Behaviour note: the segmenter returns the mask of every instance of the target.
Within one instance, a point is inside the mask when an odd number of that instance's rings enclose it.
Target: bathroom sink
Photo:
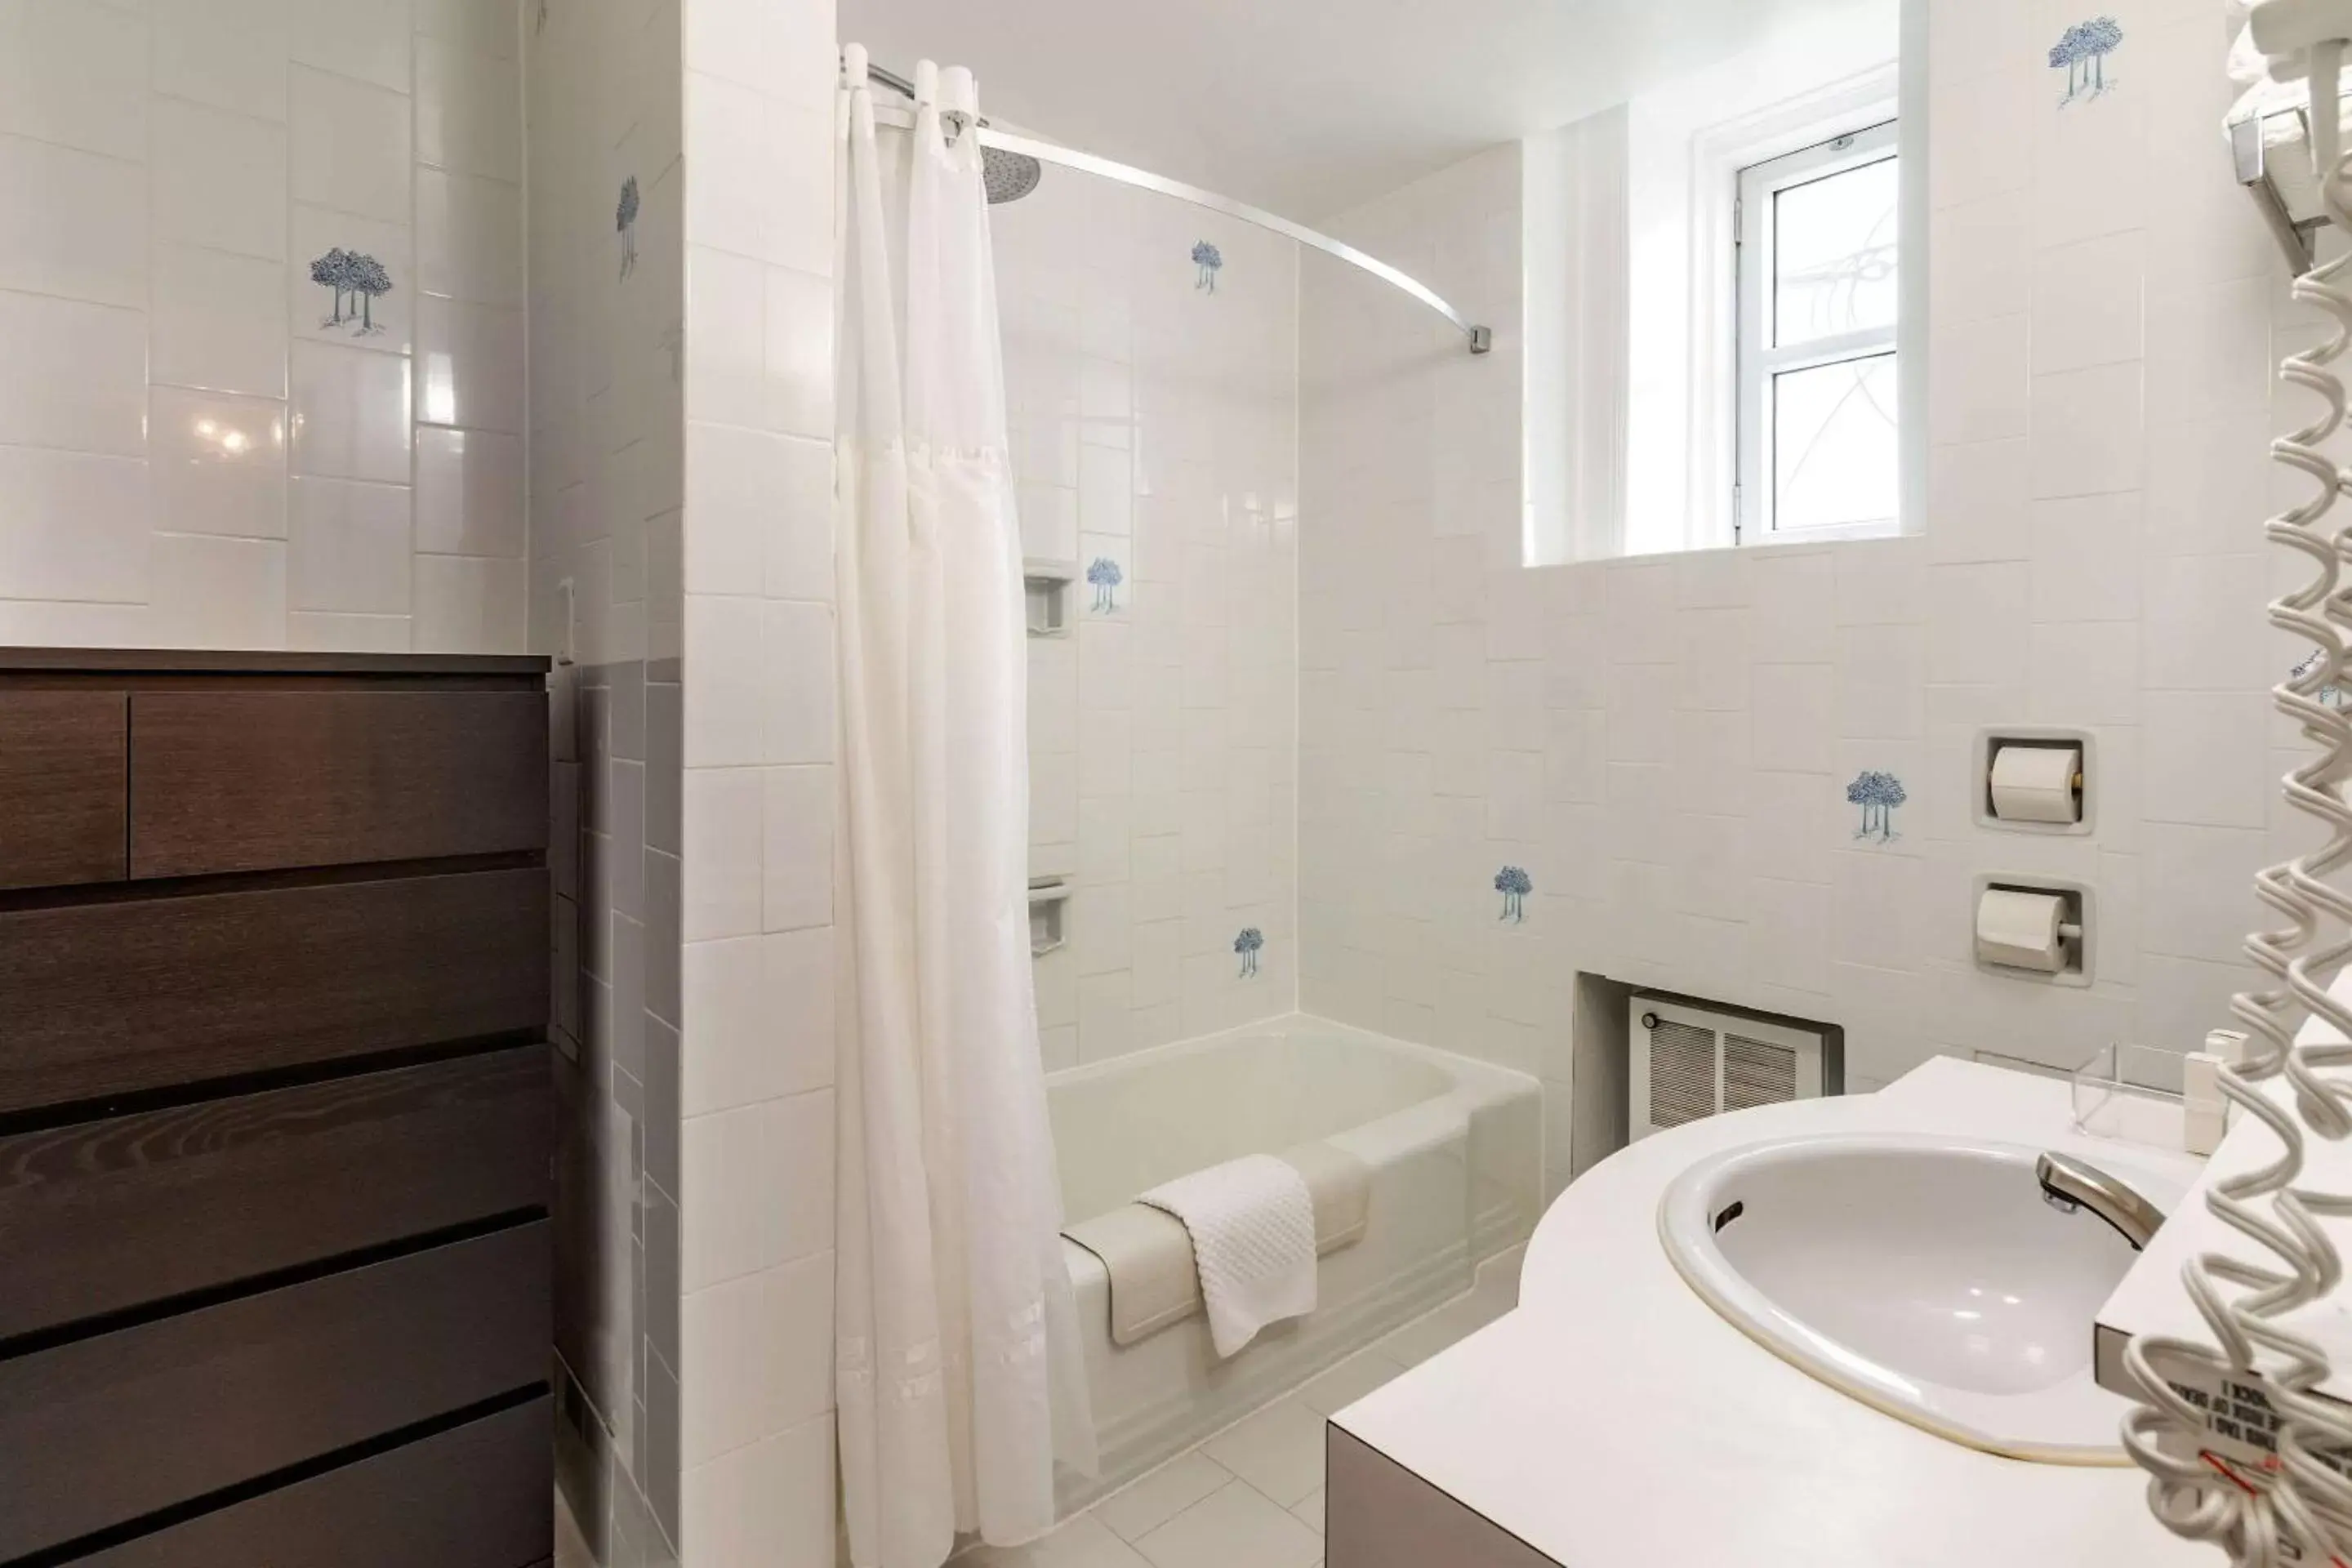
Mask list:
[[[2044,1199],[2034,1173],[2038,1148],[1911,1134],[1795,1137],[1730,1150],[1696,1163],[1669,1186],[1659,1206],[1659,1232],[1671,1260],[1691,1288],[1735,1326],[1803,1371],[1881,1411],[1956,1442],[2014,1458],[2064,1464],[2124,1464],[2116,1432],[2126,1403],[2092,1382],[2093,1318],[2137,1256],[2126,1240],[2086,1210],[2065,1213]],[[2122,1152],[2098,1161],[2168,1209],[2180,1197],[2179,1184],[2135,1167]]]

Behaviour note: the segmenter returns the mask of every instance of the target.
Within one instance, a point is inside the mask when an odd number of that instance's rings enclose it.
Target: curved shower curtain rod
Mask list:
[[[1099,156],[995,129],[982,121],[977,130],[982,145],[1101,176],[1139,189],[1164,195],[1256,226],[1317,249],[1382,279],[1443,315],[1463,335],[1472,354],[1486,354],[1492,347],[1491,329],[1471,322],[1436,292],[1402,270],[1327,235],[1232,198]],[[869,65],[868,75],[872,81],[912,99],[913,84],[893,73]]]

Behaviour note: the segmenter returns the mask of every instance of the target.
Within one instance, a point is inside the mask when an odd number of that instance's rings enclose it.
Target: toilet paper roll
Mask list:
[[[1978,954],[1988,963],[2053,973],[2060,972],[2066,965],[2062,930],[2065,913],[2064,900],[2053,894],[1990,888],[1981,895],[1975,925]]]
[[[2080,805],[2074,781],[2081,770],[2081,750],[2075,747],[2008,745],[2000,748],[1992,758],[1990,793],[1993,814],[2000,820],[2071,825],[2080,820]]]

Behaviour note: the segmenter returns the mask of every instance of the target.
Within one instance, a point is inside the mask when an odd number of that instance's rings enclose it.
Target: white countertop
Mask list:
[[[1568,1568],[1649,1568],[1653,1565],[2009,1568],[2210,1568],[2212,1550],[2173,1538],[2147,1510],[2139,1469],[2056,1467],[2005,1459],[1958,1446],[1870,1409],[1777,1358],[1716,1314],[1676,1275],[1657,1238],[1655,1209],[1665,1184],[1696,1158],[1717,1150],[1807,1131],[1912,1131],[1991,1138],[2177,1167],[2186,1185],[2197,1165],[2184,1157],[2074,1134],[2064,1082],[1938,1058],[1880,1093],[1772,1108],[1694,1123],[1634,1143],[1572,1184],[1542,1219],[1528,1247],[1517,1310],[1333,1417],[1339,1425]]]
[[[2149,1335],[2210,1342],[2211,1333],[2179,1282],[2184,1266],[2198,1254],[2219,1255],[2267,1269],[2280,1267],[2278,1257],[2210,1213],[2205,1203],[2211,1184],[2267,1165],[2281,1152],[2277,1137],[2257,1119],[2234,1111],[2230,1131],[2198,1180],[2098,1315],[2098,1322],[2128,1337]],[[2352,1403],[2352,1293],[2341,1291],[2281,1317],[2281,1326],[2313,1338],[2327,1351],[2334,1373],[2317,1386],[2317,1393]],[[2352,1142],[2332,1142],[2305,1128],[2304,1165],[2295,1184],[2306,1192],[2352,1194]],[[2296,1035],[2297,1046],[2330,1046],[2347,1043],[2344,1034],[2315,1014],[2306,1018]],[[2292,1108],[2294,1094],[2288,1080],[2278,1077],[2261,1086],[2271,1100]],[[2340,1001],[2352,1002],[2352,966],[2332,982],[2330,993]],[[2347,1245],[2347,1233],[2340,1223],[2328,1226],[2340,1248]]]

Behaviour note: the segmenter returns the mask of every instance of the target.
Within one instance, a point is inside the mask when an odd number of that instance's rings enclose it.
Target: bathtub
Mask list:
[[[1126,1348],[1110,1341],[1108,1274],[1096,1256],[1066,1238],[1063,1244],[1077,1301],[1100,1458],[1097,1476],[1061,1475],[1058,1499],[1066,1512],[1091,1501],[1393,1329],[1470,1288],[1477,1263],[1525,1241],[1541,1211],[1540,1086],[1530,1076],[1298,1014],[1051,1075],[1046,1081],[1066,1215],[1074,1223],[1120,1206],[1154,1184],[1223,1161],[1322,1138],[1362,1158],[1371,1169],[1370,1206],[1365,1237],[1319,1259],[1318,1310],[1306,1317],[1270,1327],[1236,1356],[1220,1361],[1199,1312]]]

